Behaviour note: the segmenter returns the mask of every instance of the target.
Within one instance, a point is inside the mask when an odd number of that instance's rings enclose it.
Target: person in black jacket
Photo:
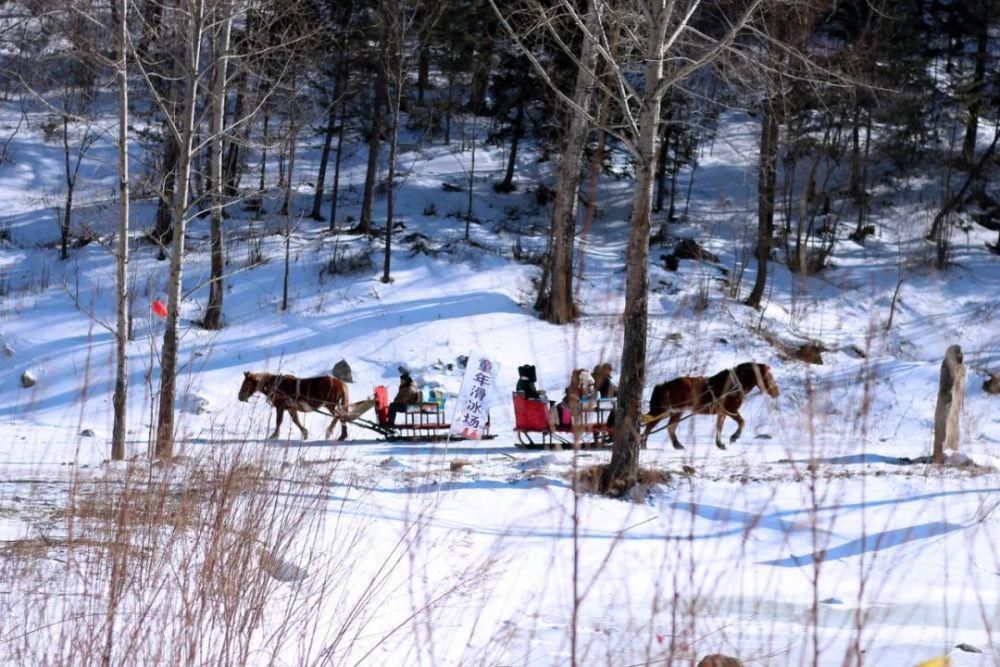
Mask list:
[[[535,366],[531,365],[523,365],[518,367],[519,379],[516,387],[516,391],[523,394],[527,399],[540,399],[541,395],[536,386],[537,379]]]

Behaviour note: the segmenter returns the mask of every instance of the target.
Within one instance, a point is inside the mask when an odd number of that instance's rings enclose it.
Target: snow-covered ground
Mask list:
[[[463,243],[465,194],[443,192],[441,182],[463,183],[470,156],[451,145],[414,147],[400,156],[408,174],[400,190],[391,284],[379,283],[382,245],[372,244],[374,266],[344,274],[330,273],[329,262],[365,250],[367,242],[304,218],[292,238],[290,309],[281,312],[284,218],[267,215],[252,224],[238,206],[229,220],[229,272],[222,332],[200,330],[208,262],[207,221],[192,222],[182,341],[181,469],[224,459],[238,446],[275,462],[310,489],[279,500],[326,516],[289,554],[306,579],[280,583],[265,605],[274,614],[297,596],[312,597],[313,618],[273,656],[264,631],[259,662],[407,664],[567,664],[575,653],[578,664],[684,664],[713,651],[739,656],[749,664],[905,665],[948,653],[957,665],[998,664],[1000,653],[992,628],[1000,623],[999,400],[981,392],[982,372],[998,364],[999,260],[982,246],[993,234],[978,229],[955,237],[954,268],[935,272],[922,236],[934,209],[924,189],[884,185],[873,218],[879,233],[864,247],[840,240],[830,269],[805,281],[776,265],[763,313],[724,295],[725,281],[741,274],[743,295],[753,280],[753,261],[740,271],[755,220],[753,123],[731,117],[700,163],[687,222],[670,228],[675,237],[692,236],[721,257],[719,265],[684,261],[677,273],[663,269],[653,248],[648,387],[679,374],[708,374],[750,359],[771,365],[783,393],[775,400],[755,393],[745,406],[746,432],[727,452],[715,449],[712,418],[687,419],[678,432],[688,449],[675,451],[661,432],[643,453],[643,465],[668,471],[670,481],[637,491],[630,502],[573,492],[572,471],[608,460],[605,450],[538,452],[516,448],[510,395],[520,363],[536,364],[540,386],[558,394],[573,368],[618,361],[629,182],[608,180],[602,191],[599,215],[583,240],[581,322],[561,328],[537,320],[530,308],[537,269],[509,258],[517,236],[529,253],[544,248],[544,214],[529,191],[497,196],[490,187],[505,157],[496,147],[478,147],[473,248]],[[109,459],[113,376],[113,260],[106,242],[91,242],[60,263],[51,244],[59,237],[52,211],[39,205],[38,190],[59,187],[59,151],[29,129],[13,145],[15,163],[0,166],[7,237],[0,246],[0,432],[0,537],[11,542],[66,531],[51,515],[82,489],[127,474]],[[495,439],[476,443],[395,443],[353,425],[347,442],[305,441],[287,420],[280,441],[267,441],[274,415],[259,397],[241,404],[235,395],[246,369],[320,375],[345,358],[353,368],[352,401],[370,395],[375,384],[395,387],[399,366],[454,395],[462,380],[456,359],[474,350],[500,362],[501,400],[490,408]],[[151,300],[163,296],[167,269],[148,245],[138,245],[135,260],[134,340],[131,344],[129,455],[146,462],[162,323],[148,311]],[[949,344],[962,344],[969,370],[961,447],[976,465],[936,467],[908,460],[929,453],[940,359]],[[24,660],[22,635],[58,637],[54,618],[24,614],[0,627],[0,655],[12,663]],[[326,654],[349,602],[359,600],[382,563],[393,564],[369,598],[365,628]],[[4,582],[1,608],[23,612],[39,599],[75,593],[68,574],[37,590]],[[820,367],[784,359],[762,331],[789,342],[819,339],[829,348]],[[364,154],[357,152],[343,177],[346,214],[356,216]],[[114,206],[82,209],[76,218],[107,240],[114,225]],[[309,146],[297,204],[308,211],[316,152]],[[551,168],[526,151],[518,172],[525,183]],[[115,179],[106,165],[85,175],[95,192]],[[153,204],[136,204],[136,227],[149,227]],[[893,292],[903,280],[891,330],[885,331]],[[305,417],[312,434],[322,433],[323,416]],[[40,556],[58,564],[65,560],[55,545]],[[332,561],[347,566],[352,576],[334,577]],[[31,389],[20,386],[25,370],[38,379]],[[414,251],[415,233],[423,234],[428,251]],[[981,655],[954,649],[960,642],[980,648]],[[255,243],[267,261],[250,265]],[[322,596],[308,587],[329,576]]]

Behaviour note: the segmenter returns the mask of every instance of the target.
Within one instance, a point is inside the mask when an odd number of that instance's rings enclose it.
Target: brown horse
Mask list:
[[[326,432],[326,439],[330,438],[338,419],[342,426],[340,441],[347,438],[346,415],[349,409],[349,396],[347,386],[340,380],[332,376],[322,376],[302,379],[289,375],[280,375],[267,373],[245,372],[245,376],[238,395],[239,401],[246,401],[257,392],[262,393],[276,410],[276,425],[274,431],[269,437],[273,439],[278,438],[285,410],[287,411],[295,425],[301,430],[303,440],[308,438],[308,432],[298,419],[298,412],[311,412],[326,408],[333,418]]]
[[[676,428],[684,413],[716,415],[716,446],[721,449],[726,448],[721,439],[722,428],[726,417],[730,417],[739,425],[736,431],[730,438],[730,443],[735,443],[741,435],[745,423],[738,411],[748,393],[757,387],[772,397],[778,397],[780,391],[767,365],[750,362],[746,362],[711,376],[680,377],[655,386],[651,397],[649,414],[643,417],[646,427],[643,437],[643,443],[647,439],[654,425],[669,415],[667,427],[674,449],[684,449],[676,434]]]

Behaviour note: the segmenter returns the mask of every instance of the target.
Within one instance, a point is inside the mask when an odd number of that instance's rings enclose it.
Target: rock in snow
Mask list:
[[[22,375],[20,379],[21,386],[25,388],[31,388],[37,384],[37,379],[33,373],[29,370],[25,370]]]
[[[332,370],[332,375],[344,382],[351,383],[353,382],[353,376],[351,367],[345,359],[340,359],[334,366]]]
[[[199,415],[206,413],[210,411],[210,402],[206,397],[195,393],[189,400],[189,408],[192,413]]]
[[[266,550],[262,549],[260,554],[261,560],[261,568],[269,575],[277,581],[286,582],[295,582],[304,580],[308,575],[308,571],[292,563],[286,561],[278,557]]]

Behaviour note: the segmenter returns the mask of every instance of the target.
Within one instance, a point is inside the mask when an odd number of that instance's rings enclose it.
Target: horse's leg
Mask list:
[[[660,411],[646,423],[641,439],[641,448],[643,449],[647,448],[648,438],[655,427],[664,419],[667,414],[667,411]],[[652,415],[652,405],[649,414]]]
[[[338,412],[338,408],[335,406],[331,411],[334,416],[326,431],[326,439],[330,439],[338,420],[341,424],[341,435],[339,440],[345,440],[347,437],[347,423],[343,415]]]
[[[735,411],[730,415],[733,420],[737,422],[738,427],[736,431],[730,438],[730,443],[734,443],[740,438],[745,422],[741,415]]]
[[[722,431],[726,414],[723,410],[719,410],[716,416],[716,444],[719,449],[726,449],[726,448],[721,439]]]
[[[347,416],[350,411],[349,398],[345,387],[345,391],[342,397],[342,405],[339,409],[335,409],[334,414],[338,415],[341,425],[341,433],[339,440],[343,441],[347,439],[348,435],[347,424]]]
[[[269,439],[279,439],[280,428],[282,424],[285,410],[283,405],[275,405],[276,415],[276,422],[275,427],[273,433],[269,437]]]
[[[676,430],[677,426],[681,420],[682,413],[676,412],[671,414],[667,428],[673,447],[679,450],[684,449],[684,447],[680,442],[676,434]]]
[[[289,407],[288,410],[289,414],[294,424],[300,429],[302,436],[303,441],[308,439],[308,432],[298,419],[298,415],[297,411]]]
[[[330,439],[335,426],[337,423],[339,418],[336,409],[336,405],[330,410],[333,417],[329,425],[326,430],[325,437],[328,441]]]

